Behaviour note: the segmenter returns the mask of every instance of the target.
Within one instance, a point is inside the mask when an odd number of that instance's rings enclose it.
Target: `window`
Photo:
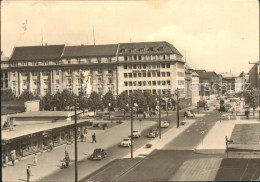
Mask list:
[[[124,82],[124,86],[128,86],[128,82]]]
[[[26,86],[27,86],[27,80],[23,80],[23,85]]]
[[[143,69],[146,69],[146,64],[143,64]]]
[[[129,90],[129,94],[130,94],[134,91],[131,90]]]
[[[59,80],[56,80],[56,84],[59,85]]]
[[[170,63],[167,63],[166,66],[168,68],[170,68]]]
[[[163,51],[163,47],[159,47],[158,50],[159,51]]]
[[[152,77],[156,77],[156,72],[152,72]]]
[[[67,82],[68,80],[68,85],[71,85],[72,84],[72,80],[73,79],[69,78],[68,78]]]
[[[154,88],[152,91],[153,94],[156,94],[156,90]]]
[[[139,72],[138,75],[138,77],[142,77],[142,73]]]
[[[184,69],[184,64],[178,63],[177,62],[177,67],[181,69]]]
[[[149,77],[151,77],[151,72],[148,72],[147,75]]]
[[[132,65],[130,65],[129,64],[128,69],[132,69]]]
[[[178,77],[184,77],[184,73],[183,72],[179,72],[177,73]]]
[[[111,74],[112,74],[112,70],[108,70],[108,73]]]
[[[132,78],[132,73],[128,73],[128,77],[131,78]]]
[[[143,76],[144,77],[146,77],[146,73],[144,71]]]
[[[158,63],[157,68],[160,68],[160,64],[159,65]]]
[[[160,72],[157,72],[157,77],[160,77]]]
[[[136,69],[137,68],[136,65],[133,65],[133,69]]]
[[[163,60],[167,59],[166,58],[165,54],[164,56],[163,54]]]
[[[16,74],[15,71],[14,73],[13,71],[12,73],[15,78]]]
[[[99,84],[102,83],[102,78],[100,77],[98,77],[98,82]]]
[[[161,85],[161,81],[157,81],[157,85]]]
[[[125,49],[121,49],[120,51],[121,53],[125,52]]]
[[[170,77],[170,72],[165,73],[167,74],[167,77]]]
[[[69,76],[70,75],[72,74],[70,68],[67,72]]]
[[[35,87],[37,84],[37,79],[33,79],[33,83]]]
[[[133,73],[133,77],[137,77],[137,73]]]
[[[129,85],[130,86],[132,86],[132,82],[130,80]]]
[[[147,82],[145,81],[143,81],[143,86],[146,86],[147,84]]]
[[[98,63],[101,63],[101,58],[97,58]]]
[[[148,85],[151,86],[151,81],[148,81]]]
[[[167,85],[170,85],[170,80],[167,80]]]
[[[111,84],[112,84],[112,77],[109,77],[108,79],[108,83]]]
[[[184,81],[182,80],[178,80],[178,85],[184,85]]]
[[[156,60],[156,56],[154,55],[152,55],[152,60]]]
[[[138,56],[138,60],[142,60],[142,57],[140,56]]]
[[[133,86],[137,86],[137,82],[135,80],[133,83]]]
[[[137,56],[134,56],[134,60],[137,60]]]
[[[71,64],[71,60],[69,58],[68,60],[68,64]]]
[[[144,48],[140,48],[139,50],[140,52],[144,52]]]
[[[127,65],[124,65],[124,69],[127,69]]]
[[[127,61],[127,56],[124,56],[124,61]]]
[[[99,75],[102,74],[102,70],[98,69],[100,70],[97,71]]]
[[[28,72],[22,72],[21,75],[24,76],[28,76]]]
[[[166,85],[166,82],[164,81],[160,82],[163,84],[161,85]]]
[[[79,78],[77,79],[78,85],[81,85],[81,78]]]
[[[155,85],[156,87],[156,81],[152,81],[154,87]]]
[[[44,85],[48,85],[49,83],[49,79],[44,79]]]
[[[162,77],[165,77],[165,72],[160,73],[162,74]]]
[[[140,80],[138,83],[138,86],[142,86],[142,82]]]
[[[13,86],[16,86],[16,81],[12,81]]]
[[[107,60],[110,64],[112,62],[111,58],[107,58]]]
[[[156,65],[152,65],[152,68],[156,68]]]
[[[162,64],[162,68],[165,68],[165,64]]]
[[[137,69],[141,69],[141,65],[137,65]]]
[[[37,71],[33,71],[32,74],[32,76],[37,76],[38,71],[37,73]]]
[[[127,78],[127,73],[124,73],[124,78]]]

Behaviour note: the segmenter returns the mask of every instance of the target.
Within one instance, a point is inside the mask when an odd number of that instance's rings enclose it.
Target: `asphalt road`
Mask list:
[[[79,180],[84,179],[88,176],[94,173],[98,170],[102,170],[104,167],[108,166],[115,161],[115,160],[123,157],[130,153],[130,147],[128,148],[123,148],[119,146],[116,143],[116,145],[107,149],[105,149],[108,156],[104,159],[100,161],[94,161],[86,159],[79,162],[78,163],[78,178]],[[46,177],[39,181],[45,182],[48,181],[63,181],[61,182],[69,181],[73,181],[75,178],[75,167],[73,163],[69,168],[63,169],[50,175]],[[167,116],[165,111],[162,111],[162,120],[168,120],[170,124],[169,128],[164,128],[161,130],[162,134],[171,128],[177,126],[176,121],[176,111],[170,111],[168,117]],[[142,131],[142,137],[138,138],[139,139],[134,139],[134,150],[135,150],[150,142],[150,141],[154,139],[148,138],[146,137],[147,133],[148,133],[149,129]],[[135,119],[142,119],[142,122],[148,122],[148,120],[153,121],[158,121],[158,116],[144,119],[143,120],[142,115],[138,115],[140,116]],[[184,120],[184,110],[183,110],[181,111],[180,112],[180,120]],[[151,128],[155,128],[159,125],[155,125]]]

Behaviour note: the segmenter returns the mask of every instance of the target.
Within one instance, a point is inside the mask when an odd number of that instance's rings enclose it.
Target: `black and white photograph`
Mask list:
[[[260,30],[260,0],[84,0],[79,1],[65,0],[2,0],[1,5],[1,136],[2,182],[124,182],[205,181],[260,181]]]

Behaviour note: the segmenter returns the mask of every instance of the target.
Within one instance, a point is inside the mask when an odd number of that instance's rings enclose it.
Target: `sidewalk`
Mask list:
[[[33,166],[33,156],[23,159],[20,161],[15,163],[15,166],[2,167],[2,181],[10,182],[19,181],[26,181],[26,170],[29,164],[31,167],[31,181],[36,181],[41,179],[46,176],[47,176],[56,171],[60,170],[60,166],[61,162],[60,162],[65,156],[65,146],[66,146],[68,152],[72,162],[74,162],[75,158],[74,149],[74,143],[71,145],[64,145],[56,148],[51,152],[44,152],[38,154],[38,162],[37,166]],[[117,144],[124,138],[130,134],[130,122],[126,121],[122,123],[106,130],[89,130],[87,138],[87,142],[78,142],[78,161],[82,160],[88,157],[92,153],[94,149],[100,147],[105,149]],[[146,121],[142,123],[142,131],[157,123],[152,121]],[[91,143],[91,137],[93,133],[96,133],[97,143]],[[139,128],[139,121],[134,121],[134,128]]]
[[[196,149],[195,152],[202,153],[224,153],[226,149],[226,136],[227,136],[229,140],[230,138],[235,125],[238,124],[244,124],[259,123],[258,121],[254,120],[225,120],[221,122],[217,122],[213,128],[211,130],[205,137],[204,135],[203,143],[199,144]]]

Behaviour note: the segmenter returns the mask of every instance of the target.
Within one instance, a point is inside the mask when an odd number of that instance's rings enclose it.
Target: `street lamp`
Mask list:
[[[179,91],[178,87],[175,91],[175,93],[177,97],[177,128],[179,128],[179,99],[178,101],[179,97],[178,99],[179,95]]]
[[[75,99],[75,122],[74,126],[75,134],[74,132],[75,138],[75,182],[79,181],[78,180],[77,164],[77,99]]]
[[[203,141],[204,131],[201,132],[202,138],[202,144],[203,146]]]
[[[141,119],[139,120],[140,126],[140,133],[141,131],[141,124],[142,120]]]
[[[159,114],[159,119],[158,123],[159,127],[159,139],[161,139],[161,113],[160,109],[161,103],[161,94],[159,91],[159,98],[157,99],[158,98],[154,99],[157,101]]]
[[[110,119],[110,109],[111,103],[108,103],[109,108],[108,106],[109,116],[109,121]]]

